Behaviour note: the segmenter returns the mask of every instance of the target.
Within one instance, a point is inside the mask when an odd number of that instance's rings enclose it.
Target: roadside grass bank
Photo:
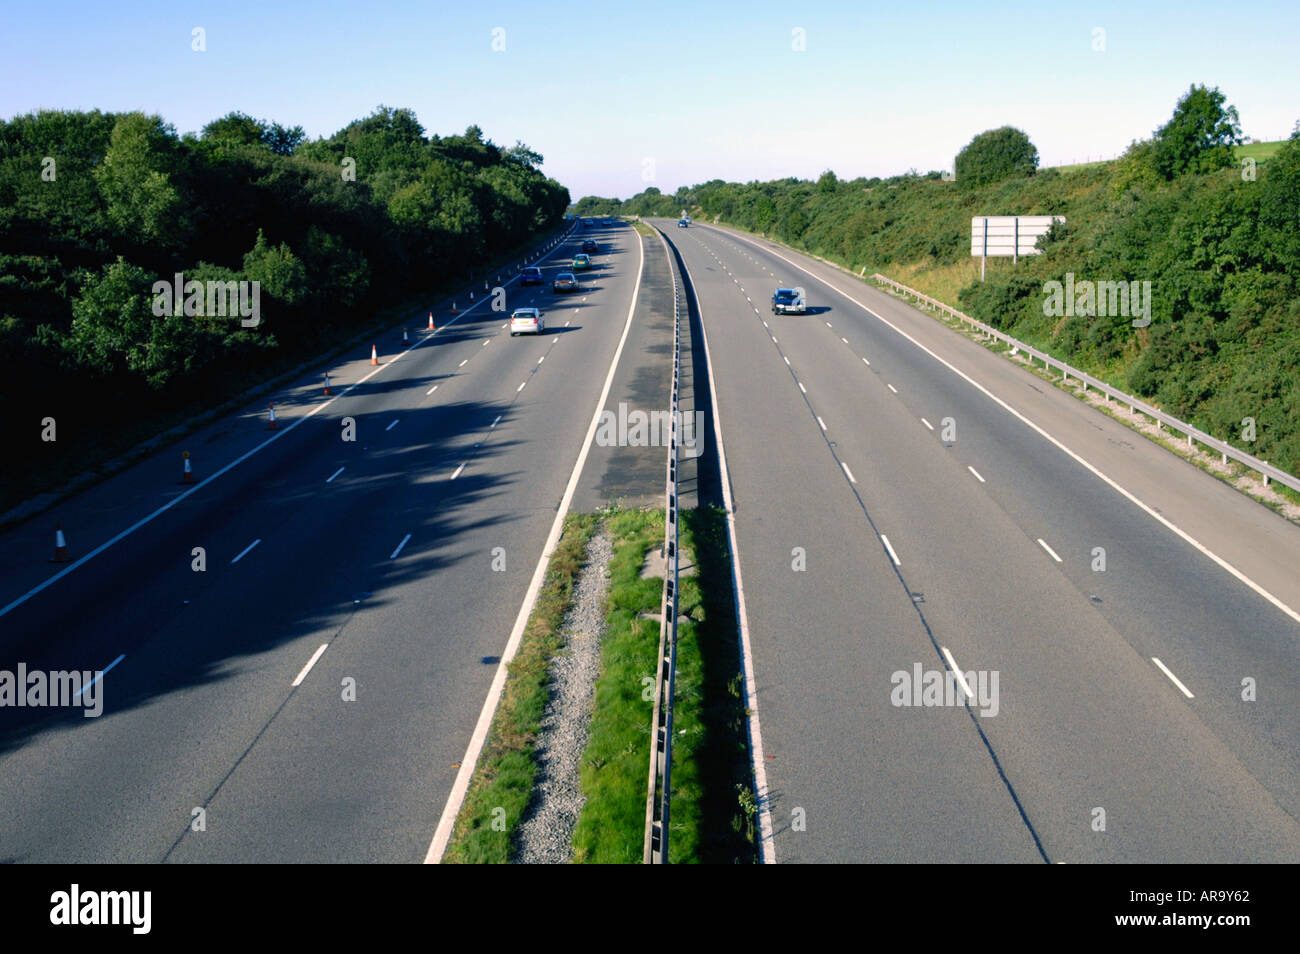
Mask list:
[[[740,656],[734,614],[724,515],[716,509],[682,511],[680,595],[669,850],[671,863],[755,863],[753,786],[746,738]],[[616,546],[610,569],[607,628],[588,741],[581,769],[582,789],[586,800],[573,835],[573,861],[588,863],[638,863],[642,860],[655,668],[662,576],[640,576],[647,554],[660,548],[664,513],[657,511],[613,511],[606,521]]]
[[[508,669],[508,676],[492,724],[442,863],[509,863],[517,827],[530,802],[537,769],[535,742],[549,693],[550,659],[564,648],[559,630],[570,607],[587,546],[600,524],[599,514],[568,514],[517,652]]]
[[[508,863],[516,859],[518,828],[532,801],[538,774],[536,740],[550,693],[550,663],[565,647],[561,627],[573,600],[589,541],[603,529],[614,547],[605,599],[605,632],[586,745],[579,767],[584,804],[572,836],[574,863],[640,863],[642,859],[655,663],[658,644],[662,570],[652,568],[663,537],[664,511],[609,508],[594,514],[569,514],[515,659],[511,663],[503,695],[447,850],[443,863]],[[756,863],[755,805],[746,730],[743,684],[724,511],[711,508],[682,512],[680,608],[669,850],[671,863]]]

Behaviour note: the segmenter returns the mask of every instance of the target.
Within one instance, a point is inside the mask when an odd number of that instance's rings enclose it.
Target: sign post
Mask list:
[[[1066,221],[1063,216],[978,216],[972,218],[971,241],[971,255],[981,257],[981,282],[985,279],[986,259],[990,256],[1013,257],[1013,264],[1018,264],[1019,255],[1032,255],[1042,253],[1036,247],[1038,239],[1049,231],[1054,223]]]

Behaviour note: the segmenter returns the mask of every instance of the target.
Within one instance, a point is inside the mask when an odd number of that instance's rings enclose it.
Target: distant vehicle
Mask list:
[[[781,315],[790,314],[804,314],[806,310],[803,288],[778,288],[773,295],[771,305],[773,314]]]
[[[516,308],[510,319],[510,332],[512,337],[522,333],[541,334],[545,331],[544,320],[540,310],[534,307]]]
[[[689,220],[684,218],[678,221],[677,226],[680,228],[685,228],[689,227]]]
[[[572,264],[573,270],[581,270],[591,268],[591,262],[589,256],[583,252],[574,257]]]
[[[592,226],[594,224],[592,218],[584,218],[581,223],[584,228]]]
[[[553,282],[553,292],[557,293],[564,292],[575,292],[581,290],[574,274],[570,272],[565,272],[557,275]]]
[[[520,285],[539,285],[543,283],[543,275],[540,267],[532,266],[524,268],[521,274]]]
[[[598,242],[589,239],[582,242],[582,252],[587,253],[597,253],[599,250]]]

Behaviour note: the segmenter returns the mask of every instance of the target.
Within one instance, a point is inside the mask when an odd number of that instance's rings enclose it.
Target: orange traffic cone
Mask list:
[[[67,550],[66,540],[62,528],[60,521],[56,526],[56,535],[54,555],[51,562],[67,562],[69,558]]]
[[[191,467],[190,455],[188,451],[184,451],[182,455],[183,459],[183,470],[180,483],[185,484],[189,484],[194,482],[194,478]]]
[[[432,311],[430,311],[428,315],[428,329],[426,330],[432,331],[436,330],[434,319]]]
[[[452,314],[458,314],[457,306],[455,301],[453,301],[451,310]]]
[[[379,363],[377,356],[377,346],[372,345],[372,350],[371,365],[377,366]]]
[[[330,395],[331,393],[329,382],[329,375],[327,371],[324,375],[324,395]]]
[[[273,403],[268,405],[269,409],[269,417],[267,425],[267,429],[278,429],[278,425],[276,420],[276,416]]]

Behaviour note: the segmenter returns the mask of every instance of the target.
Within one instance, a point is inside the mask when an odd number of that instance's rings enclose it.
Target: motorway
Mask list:
[[[693,308],[709,339],[735,515],[774,838],[768,852],[777,862],[1293,862],[1300,858],[1300,692],[1290,675],[1300,670],[1300,530],[1106,417],[900,302],[816,260],[727,229],[655,221],[681,255],[694,289]],[[916,667],[998,675],[996,707],[957,694],[957,706],[895,706],[893,673]],[[775,286],[804,286],[810,314],[775,318],[767,304]]]
[[[524,289],[507,282],[509,308],[538,303],[546,315],[545,335],[513,338],[483,301],[431,335],[413,318],[409,351],[396,331],[377,343],[382,367],[371,368],[368,354],[330,369],[334,398],[324,397],[316,374],[274,396],[280,434],[268,431],[264,403],[231,415],[0,538],[0,669],[104,670],[105,713],[92,720],[76,709],[0,709],[0,860],[46,862],[418,862],[424,857],[574,468],[632,309],[644,264],[667,282],[663,245],[622,224],[575,231],[545,264],[546,285]],[[558,301],[548,285],[557,265],[592,235],[602,244],[581,292]],[[104,551],[34,594],[60,567],[49,563],[55,519],[62,521],[74,560],[136,526]],[[179,501],[180,449],[191,450],[199,488]],[[618,491],[629,487],[595,469],[590,480]],[[195,571],[195,547],[205,548],[206,569]],[[355,423],[356,441],[343,440],[347,417]]]

